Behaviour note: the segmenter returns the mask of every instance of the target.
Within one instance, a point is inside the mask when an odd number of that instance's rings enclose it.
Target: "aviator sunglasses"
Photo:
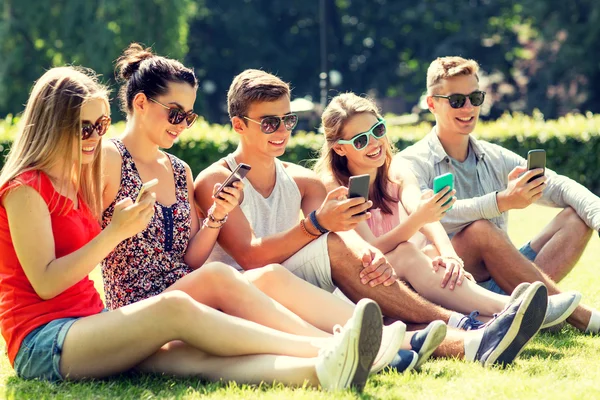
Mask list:
[[[369,135],[376,139],[380,139],[386,135],[387,131],[385,120],[381,119],[374,125],[373,125],[369,131],[357,134],[352,138],[348,140],[339,139],[336,143],[343,144],[351,144],[358,151],[364,150],[367,146],[369,142]]]
[[[455,109],[461,108],[465,105],[467,96],[474,107],[481,106],[484,101],[486,92],[482,91],[475,91],[467,95],[461,94],[452,94],[448,96],[440,95],[433,95],[432,97],[448,99],[450,106]]]
[[[281,122],[283,121],[284,126],[287,131],[292,131],[297,124],[298,118],[297,114],[291,113],[282,117],[274,116],[268,116],[263,118],[259,121],[243,116],[244,119],[251,121],[260,125],[260,129],[263,133],[267,134],[271,134],[275,132],[279,129]]]
[[[177,125],[181,123],[185,118],[188,129],[194,124],[198,117],[198,115],[192,111],[185,112],[185,111],[177,107],[173,108],[166,105],[160,102],[153,98],[148,97],[148,99],[157,104],[168,110],[169,110],[168,118],[168,122],[173,125]]]
[[[110,117],[104,115],[98,118],[95,123],[90,122],[92,121],[85,120],[81,122],[81,139],[86,140],[90,138],[95,129],[99,137],[100,136],[104,135],[107,131],[110,125],[111,121]]]

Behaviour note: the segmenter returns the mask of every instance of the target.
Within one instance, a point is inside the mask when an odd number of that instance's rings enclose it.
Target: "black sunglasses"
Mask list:
[[[103,115],[97,119],[95,123],[85,120],[81,122],[81,139],[86,140],[90,138],[95,130],[99,136],[104,135],[107,131],[110,125],[111,121],[110,117]]]
[[[465,105],[467,96],[469,99],[471,104],[476,107],[482,105],[485,99],[486,92],[482,91],[475,91],[467,95],[461,94],[452,94],[448,96],[440,95],[433,95],[432,97],[449,99],[448,100],[451,107],[456,109],[461,108]]]
[[[157,104],[168,110],[169,110],[168,118],[168,122],[174,125],[179,125],[185,118],[188,129],[194,124],[198,117],[198,115],[192,111],[185,112],[185,111],[177,107],[173,108],[166,105],[160,102],[153,98],[148,97],[148,99]]]
[[[259,121],[250,118],[245,116],[243,118],[253,122],[259,124],[262,132],[266,134],[271,134],[275,132],[279,129],[281,122],[283,121],[284,126],[287,131],[292,131],[297,124],[298,120],[298,116],[294,113],[290,113],[283,116],[284,117],[272,116],[268,116],[263,118]]]

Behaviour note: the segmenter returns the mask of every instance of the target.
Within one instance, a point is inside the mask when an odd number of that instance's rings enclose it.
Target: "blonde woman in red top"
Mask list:
[[[8,348],[9,360],[20,377],[54,380],[104,377],[132,369],[181,375],[198,375],[210,380],[232,380],[250,383],[275,380],[288,384],[311,384],[334,390],[351,386],[362,388],[381,339],[381,314],[376,304],[367,300],[359,304],[349,322],[333,339],[325,333],[320,337],[285,332],[223,313],[197,302],[181,291],[172,290],[113,311],[104,312],[102,300],[87,276],[119,243],[143,230],[154,214],[154,194],[146,194],[137,204],[127,197],[116,204],[111,223],[101,232],[99,224],[100,212],[101,137],[111,124],[106,89],[96,81],[92,73],[69,67],[49,69],[35,84],[23,116],[23,124],[0,175],[0,327]],[[293,313],[273,302],[251,285],[247,285],[250,294],[267,306],[261,313],[275,313],[284,318],[299,320]],[[212,272],[208,267],[205,272],[209,278]]]

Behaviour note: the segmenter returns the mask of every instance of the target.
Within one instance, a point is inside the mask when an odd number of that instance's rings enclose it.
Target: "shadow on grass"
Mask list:
[[[214,383],[192,378],[178,378],[166,376],[138,374],[124,374],[107,379],[72,382],[51,382],[39,380],[26,380],[13,376],[6,379],[6,399],[22,400],[66,398],[79,399],[129,399],[152,398],[171,398],[202,397],[212,394],[217,394],[226,398],[252,398],[259,397],[261,393],[272,392],[281,398],[291,397],[291,391],[301,391],[309,398],[320,391],[309,387],[295,388],[289,388],[280,383],[270,384],[248,385],[232,383]],[[350,391],[356,399],[374,400],[379,398],[368,393],[358,393]]]

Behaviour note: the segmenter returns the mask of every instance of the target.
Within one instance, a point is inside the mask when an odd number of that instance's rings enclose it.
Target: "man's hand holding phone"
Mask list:
[[[332,232],[348,231],[353,229],[361,222],[370,218],[370,213],[366,211],[372,206],[372,201],[366,201],[363,197],[351,198],[347,198],[348,192],[348,188],[341,186],[328,193],[326,198],[319,209],[316,212],[316,217],[320,226]]]
[[[543,175],[536,178],[533,178],[537,175],[543,174],[544,170],[540,168],[529,170],[525,167],[517,166],[508,174],[508,184],[506,189],[497,193],[497,198],[498,208],[501,213],[513,209],[522,209],[527,207],[541,198],[546,185],[547,178]]]

